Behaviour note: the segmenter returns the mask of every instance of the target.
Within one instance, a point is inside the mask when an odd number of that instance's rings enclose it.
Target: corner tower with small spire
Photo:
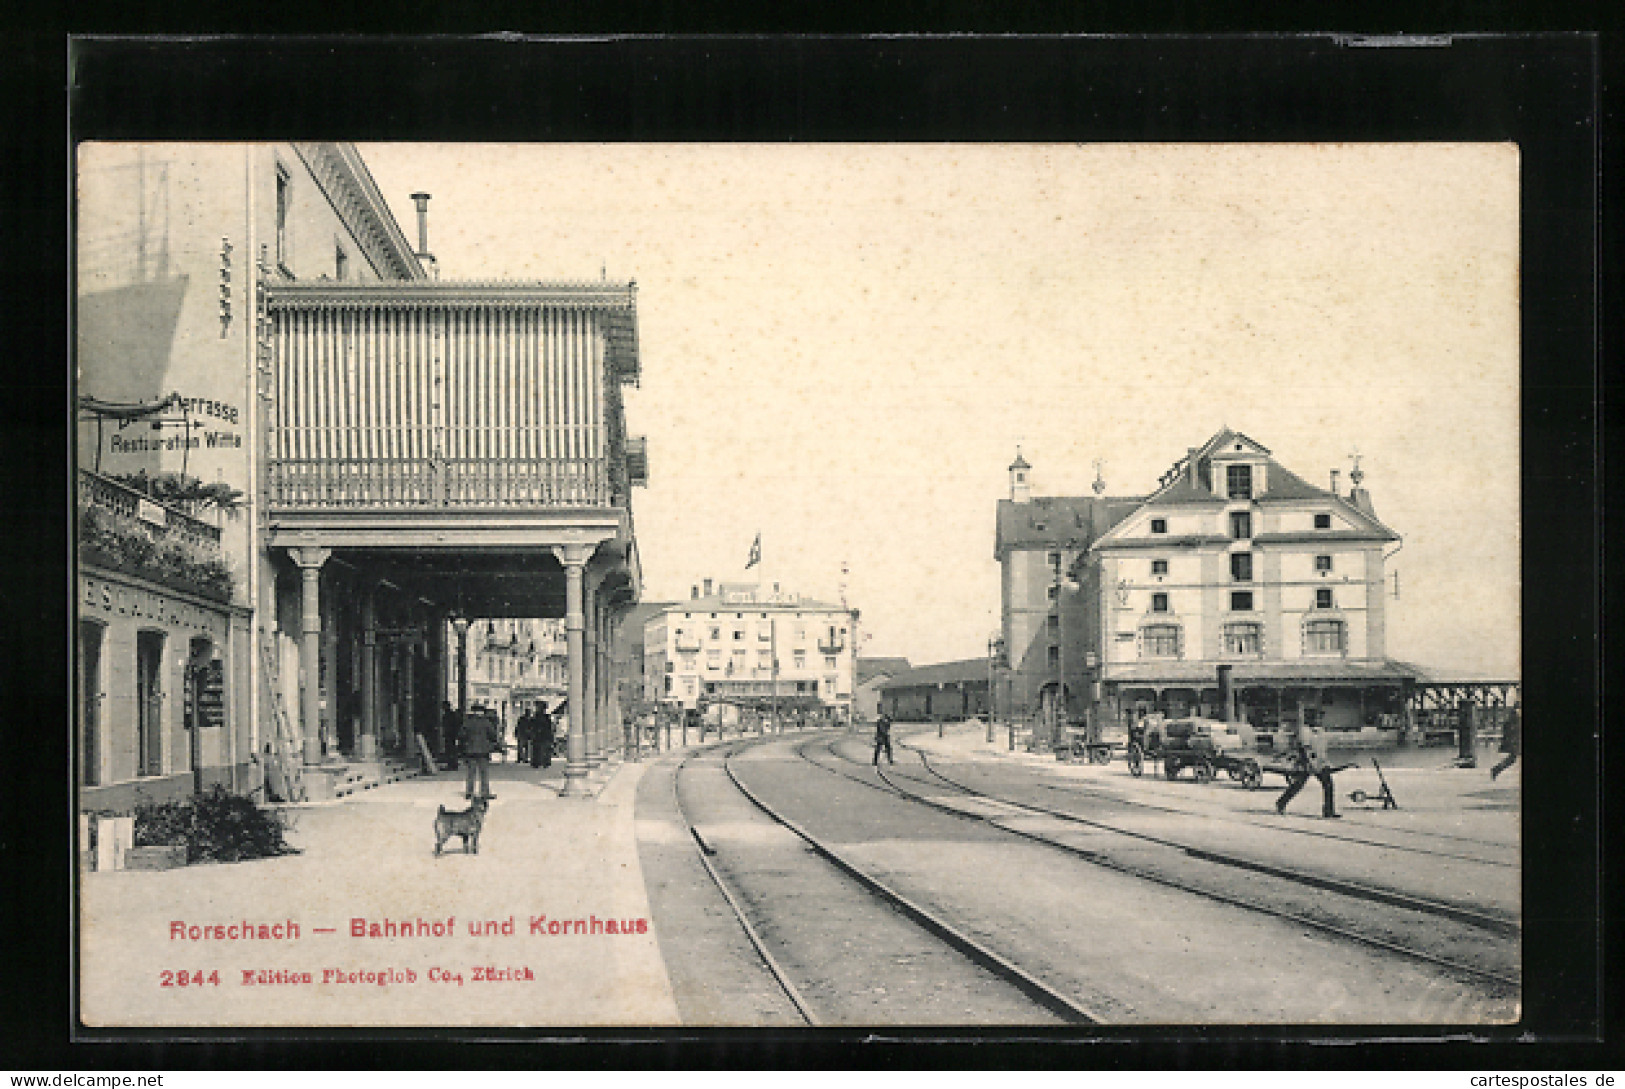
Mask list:
[[[1027,503],[1031,497],[1031,492],[1029,475],[1031,467],[1025,460],[1018,446],[1014,461],[1009,465],[1010,501],[1017,503]]]

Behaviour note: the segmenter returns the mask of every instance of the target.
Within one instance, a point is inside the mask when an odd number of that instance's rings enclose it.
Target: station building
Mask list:
[[[81,809],[114,809],[185,793],[207,780],[258,797],[275,788],[316,798],[340,778],[413,758],[416,734],[430,734],[446,692],[469,704],[468,631],[482,619],[553,618],[565,623],[572,722],[567,790],[577,793],[607,744],[609,636],[640,590],[629,490],[646,480],[646,447],[626,431],[622,390],[640,377],[633,282],[440,282],[427,244],[426,193],[418,196],[418,246],[409,243],[354,146],[328,143],[147,145],[91,143],[79,146],[77,209],[76,383],[78,396],[77,757]]]

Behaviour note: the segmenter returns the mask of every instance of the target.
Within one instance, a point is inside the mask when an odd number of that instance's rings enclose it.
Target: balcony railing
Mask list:
[[[78,493],[80,505],[103,509],[131,525],[140,526],[146,534],[156,540],[173,538],[208,549],[218,550],[221,538],[221,529],[152,499],[139,490],[90,471],[80,470],[78,474]]]
[[[508,460],[484,458],[398,459],[309,458],[272,460],[269,465],[268,503],[272,508],[367,509],[403,509],[577,506],[604,506],[610,503],[608,464],[603,458]]]

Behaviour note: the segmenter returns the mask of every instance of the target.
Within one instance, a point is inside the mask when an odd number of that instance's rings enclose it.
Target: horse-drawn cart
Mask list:
[[[1254,731],[1245,723],[1232,723],[1196,717],[1143,722],[1131,727],[1126,759],[1131,775],[1142,776],[1147,759],[1160,761],[1163,776],[1171,781],[1188,769],[1196,783],[1210,782],[1221,771],[1250,791],[1262,785],[1263,768],[1256,756]]]

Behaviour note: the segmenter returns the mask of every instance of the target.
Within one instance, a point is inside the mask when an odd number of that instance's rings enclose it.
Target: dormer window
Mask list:
[[[1227,497],[1231,499],[1251,499],[1253,494],[1252,465],[1229,465],[1226,470]]]
[[[1154,534],[1167,534],[1167,521],[1163,518],[1152,518],[1150,524],[1150,531]]]
[[[1166,575],[1168,572],[1168,561],[1165,559],[1155,559],[1151,561],[1151,573],[1153,576]]]
[[[1331,516],[1327,513],[1318,513],[1314,515],[1314,529],[1331,529]]]

